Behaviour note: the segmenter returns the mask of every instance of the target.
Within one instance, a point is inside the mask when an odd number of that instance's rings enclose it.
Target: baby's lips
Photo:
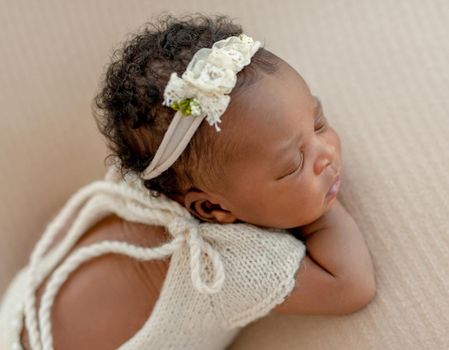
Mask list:
[[[328,191],[326,195],[326,198],[330,198],[335,196],[337,193],[339,189],[340,185],[340,176],[341,175],[337,174],[336,178],[335,178],[333,183],[329,190]]]

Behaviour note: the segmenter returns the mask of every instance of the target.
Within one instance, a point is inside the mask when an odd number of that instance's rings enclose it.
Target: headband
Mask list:
[[[262,45],[260,41],[255,41],[250,37],[244,34],[237,36],[232,36],[214,43],[212,48],[202,48],[196,52],[187,67],[181,78],[174,71],[171,75],[164,92],[164,100],[163,104],[177,111],[166,132],[149,166],[142,172],[141,177],[146,180],[154,178],[170,167],[178,158],[185,149],[204,118],[210,125],[214,125],[217,132],[221,130],[218,125],[221,121],[220,117],[225,111],[230,101],[229,94],[235,86],[237,79],[237,73],[250,63],[251,58]]]

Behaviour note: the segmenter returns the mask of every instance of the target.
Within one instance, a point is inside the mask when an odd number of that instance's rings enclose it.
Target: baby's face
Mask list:
[[[335,200],[339,184],[339,175],[341,171],[341,147],[339,137],[326,120],[319,100],[311,94],[302,77],[287,62],[282,62],[279,72],[274,75],[266,75],[237,98],[223,116],[223,126],[220,137],[232,137],[237,147],[233,153],[233,160],[226,165],[223,179],[226,190],[219,193],[219,201],[224,209],[231,211],[239,220],[261,226],[284,228],[291,228],[308,224],[317,219],[327,211]],[[251,107],[247,109],[238,106],[240,100],[242,104],[251,100]]]

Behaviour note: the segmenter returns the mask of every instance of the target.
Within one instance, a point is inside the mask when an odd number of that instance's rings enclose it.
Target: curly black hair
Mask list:
[[[105,136],[110,153],[106,158],[117,164],[123,177],[128,172],[141,173],[150,163],[175,113],[173,109],[162,105],[164,90],[172,71],[181,76],[194,54],[201,48],[211,48],[214,42],[243,33],[243,28],[224,15],[208,16],[200,13],[188,14],[180,18],[163,12],[155,22],[146,24],[126,41],[121,48],[115,51],[103,79],[100,91],[94,99],[94,113],[98,129]],[[142,181],[154,196],[161,192],[170,197],[182,194],[197,183],[211,183],[212,179],[218,179],[222,170],[222,164],[214,149],[214,135],[215,129],[203,122],[185,150],[176,162],[158,177]],[[278,57],[261,47],[253,57],[250,64],[237,74],[237,82],[232,92],[234,96],[257,80],[259,70],[271,74],[277,71],[276,65]]]

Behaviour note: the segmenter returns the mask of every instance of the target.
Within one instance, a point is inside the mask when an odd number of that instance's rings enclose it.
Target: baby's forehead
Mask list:
[[[276,147],[284,139],[292,137],[292,131],[296,132],[298,122],[303,118],[309,118],[316,112],[317,100],[310,92],[304,80],[293,68],[284,66],[276,75],[265,75],[247,90],[242,93],[233,101],[231,100],[230,107],[222,118],[223,126],[220,137],[223,145],[222,151],[228,153],[223,156],[228,159],[239,161],[260,156],[272,152],[271,148]]]
[[[265,74],[254,84],[238,96],[234,104],[231,103],[231,110],[228,116],[229,124],[238,124],[243,128],[257,128],[265,125],[271,128],[280,127],[282,123],[291,121],[292,117],[299,119],[302,117],[307,117],[311,115],[317,107],[318,103],[317,99],[311,93],[306,83],[296,70],[284,63],[276,74]]]

